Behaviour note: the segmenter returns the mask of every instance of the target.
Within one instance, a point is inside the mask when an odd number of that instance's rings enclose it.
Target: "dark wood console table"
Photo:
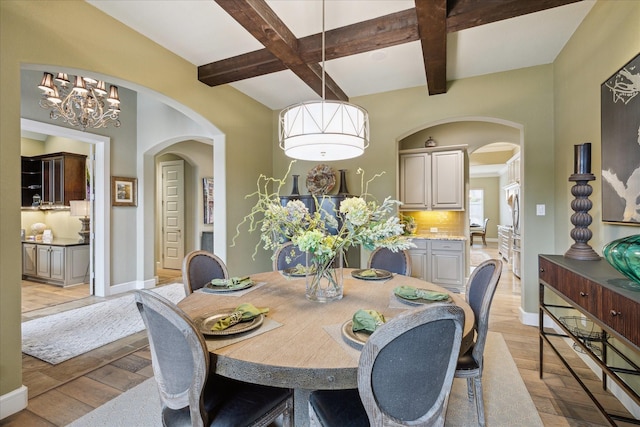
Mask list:
[[[602,387],[607,389],[607,377],[615,382],[636,404],[640,405],[640,318],[640,291],[636,285],[618,272],[603,259],[595,261],[579,261],[559,255],[539,255],[539,262],[539,326],[539,348],[540,377],[543,377],[543,347],[545,340],[602,413],[613,426],[617,420],[640,425],[640,420],[609,414],[559,352],[550,337],[567,337],[573,340],[574,346],[589,356],[602,370]],[[544,327],[545,314],[561,329],[563,333]]]

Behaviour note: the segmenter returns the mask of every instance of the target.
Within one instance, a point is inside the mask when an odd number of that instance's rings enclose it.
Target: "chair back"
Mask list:
[[[489,221],[489,218],[485,218],[482,229],[483,234],[484,233],[486,233],[488,221]]]
[[[474,328],[476,332],[476,339],[473,350],[472,355],[477,364],[482,370],[482,357],[487,335],[490,309],[497,285],[501,276],[503,264],[501,260],[495,259],[491,259],[483,262],[475,268],[468,280],[465,299],[472,308],[475,317]]]
[[[188,406],[192,425],[197,426],[206,425],[208,415],[201,404],[202,397],[209,370],[209,355],[204,338],[186,314],[172,302],[157,294],[148,290],[137,290],[134,295],[137,306],[146,327],[151,355],[154,375],[157,382],[162,405],[163,425],[171,418],[181,417],[185,411],[177,411]]]
[[[380,247],[374,250],[370,256],[368,262],[368,268],[374,268],[383,269],[398,274],[409,276],[411,275],[411,259],[408,250],[399,250],[395,252],[389,249]]]
[[[194,291],[201,288],[215,278],[224,279],[229,277],[227,267],[221,259],[212,253],[202,250],[196,250],[187,254],[183,261],[182,268],[182,274],[186,295],[190,294]]]
[[[306,253],[301,251],[298,247],[291,242],[286,242],[276,250],[273,259],[273,271],[279,271],[287,268],[294,267],[299,264],[306,265]]]
[[[372,426],[400,426],[409,424],[419,426],[443,426],[461,342],[464,319],[464,311],[456,305],[443,303],[435,303],[430,305],[406,312],[396,317],[376,330],[370,337],[362,350],[358,371],[358,390],[367,415]]]

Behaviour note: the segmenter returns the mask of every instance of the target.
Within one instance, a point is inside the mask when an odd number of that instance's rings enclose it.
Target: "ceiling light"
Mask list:
[[[343,101],[325,100],[325,27],[324,23],[325,11],[323,0],[322,25],[322,100],[306,102],[287,107],[279,114],[279,144],[287,156],[295,159],[315,161],[327,161],[349,159],[362,155],[369,144],[369,120],[367,111],[361,107]]]
[[[55,120],[59,118],[71,125],[83,128],[81,129],[107,127],[110,123],[119,128],[120,103],[117,86],[110,85],[108,98],[105,81],[98,81],[89,77],[76,76],[73,84],[66,73],[58,73],[55,79],[51,73],[45,72],[39,87],[43,93],[39,103],[42,108],[51,109],[50,117]]]

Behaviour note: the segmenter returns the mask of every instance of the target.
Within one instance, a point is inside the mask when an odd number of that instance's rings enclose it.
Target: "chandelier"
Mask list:
[[[325,101],[325,9],[323,0],[322,21],[322,100],[305,102],[287,107],[279,114],[279,145],[288,157],[302,160],[319,161],[325,161],[349,159],[362,155],[369,144],[369,123],[368,114],[366,110],[356,105],[340,101]]]
[[[55,120],[59,118],[71,125],[83,128],[81,129],[107,127],[110,123],[119,128],[120,103],[117,86],[111,85],[107,93],[105,81],[99,81],[89,77],[76,76],[72,85],[67,73],[58,73],[54,80],[53,74],[45,72],[39,87],[43,92],[39,103],[42,108],[51,109],[50,117]]]

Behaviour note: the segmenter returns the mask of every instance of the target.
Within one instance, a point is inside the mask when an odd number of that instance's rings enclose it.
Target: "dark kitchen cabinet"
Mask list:
[[[33,195],[38,194],[41,199],[41,205],[69,206],[69,200],[86,200],[86,155],[61,152],[32,157],[22,157],[22,207],[29,207],[33,205]]]

